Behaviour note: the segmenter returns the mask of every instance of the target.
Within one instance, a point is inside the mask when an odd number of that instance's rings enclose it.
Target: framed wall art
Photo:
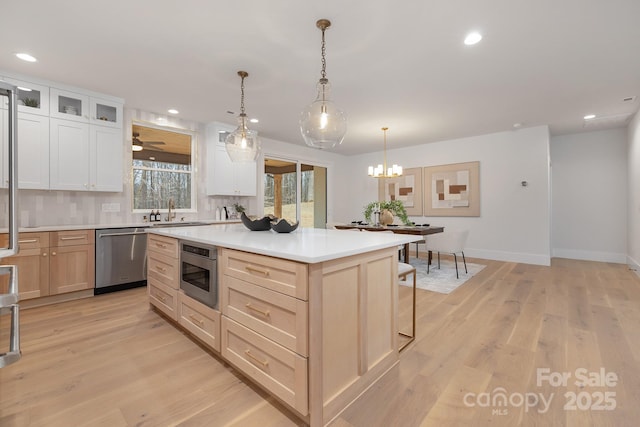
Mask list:
[[[424,216],[480,216],[479,161],[442,165],[423,168],[424,188]]]
[[[379,183],[379,200],[389,201],[394,200],[401,200],[409,216],[422,216],[423,210],[422,172],[422,168],[405,168],[402,176],[394,178],[380,178]]]

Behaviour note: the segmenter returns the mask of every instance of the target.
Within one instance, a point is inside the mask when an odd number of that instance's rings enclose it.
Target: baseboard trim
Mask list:
[[[554,257],[580,260],[626,264],[628,263],[626,254],[620,253],[593,251],[578,250],[574,249],[554,248],[552,252]]]

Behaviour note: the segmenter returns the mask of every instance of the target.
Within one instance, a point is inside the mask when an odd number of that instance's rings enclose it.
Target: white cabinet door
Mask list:
[[[51,118],[50,128],[50,189],[55,190],[74,190],[78,191],[89,190],[89,124]]]
[[[231,132],[235,128],[218,123],[212,123],[207,126],[207,195],[248,196],[256,196],[257,192],[257,166],[256,162],[250,162],[244,163],[231,161],[226,151],[223,132]]]
[[[123,178],[122,174],[123,168],[123,147],[124,141],[122,129],[99,126],[90,126],[90,190],[99,191],[110,191],[119,192],[123,190]]]
[[[245,163],[234,163],[235,171],[235,194],[241,196],[256,196],[257,192],[257,184],[256,180],[257,176],[257,166],[256,162],[249,162]]]
[[[18,109],[19,113],[35,114],[49,117],[49,109],[50,105],[49,96],[49,87],[21,80],[6,78],[4,80],[18,88]]]
[[[50,189],[49,174],[50,159],[49,156],[50,151],[49,140],[50,129],[49,118],[41,115],[27,114],[18,112],[18,165],[19,189]]]
[[[90,123],[102,126],[108,126],[122,129],[123,125],[123,107],[122,103],[91,97],[90,100]]]
[[[55,88],[50,88],[50,117],[81,122],[88,123],[89,119],[89,97],[85,95],[73,92],[66,91]]]

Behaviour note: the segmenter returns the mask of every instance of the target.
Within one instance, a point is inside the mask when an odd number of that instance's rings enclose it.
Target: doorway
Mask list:
[[[264,214],[271,214],[277,217],[300,221],[300,227],[325,228],[327,212],[327,176],[325,167],[311,165],[296,161],[272,158],[264,158]]]

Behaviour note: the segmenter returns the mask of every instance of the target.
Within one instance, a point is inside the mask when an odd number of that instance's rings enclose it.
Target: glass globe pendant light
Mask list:
[[[330,148],[342,143],[347,129],[346,115],[329,99],[330,91],[330,85],[326,75],[325,42],[325,31],[331,24],[329,20],[325,19],[321,19],[316,22],[316,26],[322,31],[322,42],[321,46],[322,64],[321,77],[317,85],[317,98],[301,112],[299,123],[301,132],[304,140],[307,145],[312,147],[321,149]]]
[[[260,140],[259,142],[257,131],[247,129],[247,118],[244,105],[244,80],[249,74],[245,71],[238,71],[238,74],[241,78],[241,111],[238,117],[238,127],[231,133],[227,137],[225,141],[225,148],[232,162],[252,162],[256,160],[260,149]]]

